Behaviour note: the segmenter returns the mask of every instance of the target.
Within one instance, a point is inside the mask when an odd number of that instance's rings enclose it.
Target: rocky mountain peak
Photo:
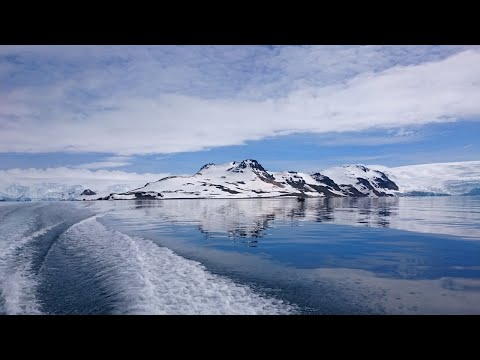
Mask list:
[[[263,180],[267,179],[272,180],[274,179],[273,175],[267,172],[265,168],[257,161],[253,159],[247,159],[242,161],[236,165],[226,170],[229,172],[238,173],[242,173],[249,169],[254,173],[256,174]]]
[[[203,170],[210,168],[210,167],[216,165],[213,163],[208,163],[204,165],[199,169],[200,170],[196,173],[199,173]]]
[[[257,161],[253,159],[247,159],[240,162],[240,163],[237,167],[237,168],[242,169],[250,168],[254,170],[265,171],[266,171],[261,164]]]

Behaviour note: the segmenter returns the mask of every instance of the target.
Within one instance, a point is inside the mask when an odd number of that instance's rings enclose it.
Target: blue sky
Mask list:
[[[394,166],[434,162],[480,160],[480,146],[477,138],[480,130],[480,48],[472,46],[139,46],[0,46],[0,169],[23,168],[48,168],[101,169],[141,173],[193,173],[204,163],[256,158],[269,170],[317,171],[331,166],[354,163]]]

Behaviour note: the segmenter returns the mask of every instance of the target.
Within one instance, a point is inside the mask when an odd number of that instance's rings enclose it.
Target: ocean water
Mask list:
[[[304,203],[291,198],[271,199],[221,199],[191,200],[0,203],[0,314],[480,314],[480,197],[458,197],[361,198],[307,199]]]

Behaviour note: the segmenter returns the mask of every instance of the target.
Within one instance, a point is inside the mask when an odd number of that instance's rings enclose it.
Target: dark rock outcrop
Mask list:
[[[138,192],[134,193],[136,199],[141,200],[154,200],[162,197],[164,196],[159,193],[147,192]]]
[[[253,159],[246,159],[248,160],[244,160],[237,165],[232,167],[227,170],[228,171],[236,173],[243,173],[245,169],[250,168],[254,173],[258,175],[261,180],[269,180],[273,181],[274,180],[274,176],[272,174],[268,173],[266,169],[257,161]]]
[[[327,176],[323,175],[319,173],[315,173],[311,175],[314,179],[326,185],[332,189],[339,191],[341,191],[340,187],[330,178]]]
[[[377,177],[373,179],[380,187],[391,190],[399,190],[397,184],[388,178],[385,173],[382,172],[377,170],[377,171],[380,175],[380,177]]]
[[[199,169],[199,171],[197,173],[197,174],[201,174],[201,171],[205,169],[207,169],[211,166],[216,164],[213,163],[208,163],[204,165]]]

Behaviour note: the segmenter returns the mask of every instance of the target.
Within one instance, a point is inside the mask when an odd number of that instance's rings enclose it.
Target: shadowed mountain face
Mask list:
[[[310,174],[292,171],[284,172],[268,172],[258,161],[250,159],[239,162],[232,162],[218,165],[211,163],[202,166],[198,172],[191,176],[172,176],[164,178],[156,182],[149,183],[144,187],[123,193],[110,195],[103,198],[107,200],[134,199],[140,196],[149,196],[149,198],[240,198],[294,196],[307,197],[344,197],[348,196],[361,197],[375,197],[394,196],[398,186],[382,172],[366,168],[362,166],[341,168],[340,175],[338,170],[332,172],[341,182],[336,181],[329,176],[317,172]]]

